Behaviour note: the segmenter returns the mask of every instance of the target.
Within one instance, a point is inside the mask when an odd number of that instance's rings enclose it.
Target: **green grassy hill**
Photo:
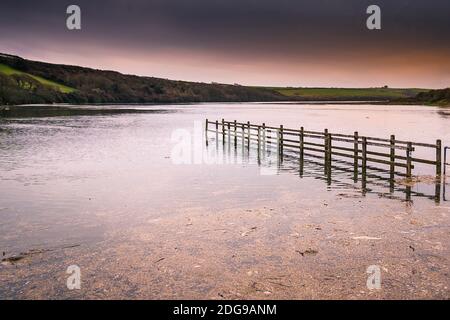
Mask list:
[[[63,93],[70,93],[75,91],[76,89],[66,86],[50,80],[48,80],[42,77],[33,75],[28,73],[17,70],[7,65],[3,64],[0,63],[0,73],[1,73],[8,76],[15,75],[25,75],[30,77],[42,84],[42,85],[50,87],[55,90],[57,90]]]
[[[367,100],[371,101],[376,100],[388,100],[414,97],[419,93],[429,91],[426,89],[418,89],[414,88],[410,89],[384,88],[290,88],[270,87],[270,89],[274,90],[285,96],[301,100],[329,100],[334,101],[338,100],[342,101],[347,100],[351,101],[360,100]]]

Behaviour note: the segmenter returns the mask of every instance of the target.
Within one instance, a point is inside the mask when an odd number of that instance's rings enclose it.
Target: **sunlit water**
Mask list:
[[[366,190],[347,173],[336,170],[328,180],[320,163],[306,162],[301,175],[296,160],[285,159],[282,165],[258,164],[258,156],[253,145],[248,151],[217,141],[214,134],[209,134],[209,145],[207,150],[202,128],[206,118],[213,120],[234,120],[295,128],[303,127],[307,130],[319,131],[328,128],[330,132],[352,134],[356,130],[361,135],[387,138],[394,133],[399,140],[435,143],[436,139],[442,139],[444,145],[450,145],[450,111],[434,107],[416,106],[285,104],[208,104],[149,106],[120,106],[121,109],[159,110],[153,113],[128,113],[108,114],[5,118],[0,121],[0,251],[16,253],[35,248],[50,248],[73,244],[92,244],[103,239],[108,231],[138,226],[143,222],[163,216],[175,216],[190,208],[200,208],[211,215],[220,210],[246,207],[250,204],[276,201],[282,191],[290,191],[319,204],[321,200],[340,196],[343,191],[380,199],[380,204],[387,201],[404,201],[405,197],[400,187],[392,195],[386,185],[368,184]],[[442,197],[439,202],[433,201],[435,184],[414,186],[411,204],[425,208],[444,205]],[[181,135],[190,132],[191,146],[191,164],[177,163],[175,148]],[[432,174],[434,169],[419,168],[417,174]],[[344,200],[350,207],[355,200],[349,197]]]

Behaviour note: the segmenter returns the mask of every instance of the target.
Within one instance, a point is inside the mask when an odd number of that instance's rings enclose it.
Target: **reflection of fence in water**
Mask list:
[[[324,132],[300,130],[270,127],[264,124],[256,125],[225,121],[219,122],[211,122],[206,119],[206,135],[210,132],[214,132],[217,140],[221,137],[224,146],[228,139],[228,146],[232,143],[236,149],[239,141],[243,150],[250,150],[251,142],[256,142],[258,164],[262,165],[260,159],[265,157],[267,152],[275,149],[279,170],[295,170],[302,176],[304,172],[310,176],[320,179],[326,180],[328,184],[335,183],[355,188],[354,184],[360,180],[362,193],[376,193],[382,196],[399,198],[393,195],[396,191],[406,194],[406,199],[410,200],[411,196],[426,197],[439,202],[441,193],[441,182],[439,178],[441,174],[441,141],[437,140],[436,144],[418,143],[396,140],[394,135],[389,139],[359,136],[357,132],[353,135],[336,134],[330,133],[325,128]],[[429,194],[412,190],[413,180],[412,172],[415,162],[435,167],[436,180],[433,176],[434,193]],[[432,160],[411,156],[416,147],[436,149],[436,158]],[[388,187],[389,193],[373,190],[373,186],[384,188]],[[402,177],[404,181],[400,184],[396,183],[396,176]],[[208,130],[208,124],[214,124],[215,130]],[[346,183],[342,180],[345,176],[353,182]],[[389,153],[381,153],[382,149],[388,148]],[[401,155],[395,150],[402,150],[406,155]],[[381,165],[387,165],[389,169],[378,167]],[[310,139],[322,140],[317,142]],[[398,170],[405,169],[404,173]]]

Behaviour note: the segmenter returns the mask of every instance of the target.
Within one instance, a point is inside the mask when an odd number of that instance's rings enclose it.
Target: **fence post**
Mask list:
[[[359,154],[359,134],[356,130],[354,133],[354,181],[357,182],[358,176],[358,172]]]
[[[228,137],[228,142],[230,145],[231,139],[231,126],[230,122],[227,123]]]
[[[279,151],[282,156],[283,154],[283,125],[280,125],[279,143]]]
[[[325,154],[324,152],[325,166],[326,166],[328,162],[328,155],[329,157],[328,152],[328,129],[324,129],[324,150]]]
[[[208,130],[208,119],[206,119],[205,126],[205,132],[209,131]]]
[[[237,142],[237,122],[238,121],[234,120],[234,142],[236,148]]]
[[[242,133],[242,137],[241,135],[242,141],[242,151],[244,155],[245,147],[245,133],[244,124],[241,125]]]
[[[362,137],[362,168],[363,176],[367,175],[366,174],[367,156],[367,139],[366,137]]]
[[[393,179],[395,174],[395,135],[391,135],[390,138],[390,171],[391,179]]]
[[[412,174],[411,157],[412,148],[412,144],[413,143],[409,142],[407,144],[406,157],[407,165],[406,172],[407,170],[406,174],[408,178],[411,178]]]
[[[262,125],[263,143],[263,147],[265,151],[266,148],[266,132],[265,123],[263,123]]]
[[[248,146],[250,149],[250,140],[251,136],[250,131],[250,121],[248,121],[247,124],[247,134],[248,142],[247,140]]]
[[[222,130],[222,136],[223,144],[225,144],[225,129],[224,120],[223,118],[221,122]]]
[[[332,137],[330,133],[328,133],[328,161],[330,166],[331,166],[332,158]]]
[[[301,127],[300,130],[300,156],[301,162],[303,162],[304,156],[304,127]]]
[[[257,144],[258,142],[258,155],[260,150],[261,145],[260,138],[261,140],[260,127],[258,124],[257,140],[258,140]]]
[[[303,177],[304,161],[304,148],[303,150],[304,144],[304,128],[302,127],[300,128],[299,137],[299,173],[300,177]]]
[[[442,154],[442,144],[441,140],[437,140],[436,143],[436,176],[441,176],[441,172]]]

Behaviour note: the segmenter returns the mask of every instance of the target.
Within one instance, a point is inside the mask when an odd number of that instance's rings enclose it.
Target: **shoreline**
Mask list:
[[[347,104],[352,105],[410,105],[425,106],[446,107],[450,107],[450,102],[440,103],[435,103],[419,101],[405,101],[383,100],[275,100],[273,101],[214,101],[184,102],[154,102],[140,103],[128,102],[94,103],[56,103],[22,104],[6,104],[0,105],[0,109],[15,107],[60,107],[83,106],[156,106],[187,105],[210,104],[241,104],[245,103],[254,104],[312,104],[318,105],[322,104],[343,105]]]

